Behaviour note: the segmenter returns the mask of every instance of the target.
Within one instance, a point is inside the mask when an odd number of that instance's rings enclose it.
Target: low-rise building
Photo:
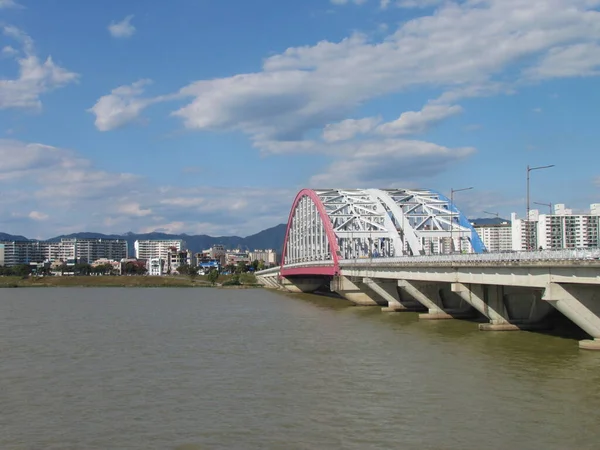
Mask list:
[[[181,265],[185,265],[192,266],[192,254],[190,250],[177,250],[174,246],[169,250],[167,262],[168,266],[168,271],[171,273],[176,272]]]
[[[151,258],[147,260],[147,265],[148,275],[155,276],[161,276],[165,274],[165,260],[158,258]]]

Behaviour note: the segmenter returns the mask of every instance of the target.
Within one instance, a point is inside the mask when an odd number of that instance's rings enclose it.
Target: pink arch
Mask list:
[[[308,189],[303,189],[297,195],[294,200],[288,219],[281,261],[280,272],[280,276],[295,275],[337,275],[339,272],[339,263],[337,238],[323,204],[315,191]],[[321,220],[324,226],[326,235],[328,239],[331,253],[333,258],[333,266],[310,267],[284,269],[285,258],[287,250],[288,239],[294,213],[297,206],[301,199],[306,196],[310,198],[316,206]]]

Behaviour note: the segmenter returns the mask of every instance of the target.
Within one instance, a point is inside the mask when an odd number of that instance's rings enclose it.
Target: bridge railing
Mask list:
[[[373,264],[373,265],[422,263],[433,264],[440,263],[445,265],[453,263],[463,264],[502,263],[536,262],[553,261],[588,261],[600,259],[600,249],[575,249],[573,250],[551,250],[533,251],[473,254],[454,254],[418,256],[408,256],[385,258],[348,259],[340,261],[340,265]]]

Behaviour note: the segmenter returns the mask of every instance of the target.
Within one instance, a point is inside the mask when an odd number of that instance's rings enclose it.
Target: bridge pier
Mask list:
[[[398,285],[408,294],[428,309],[428,313],[418,315],[420,320],[438,320],[470,317],[468,310],[461,308],[460,304],[458,308],[447,308],[444,304],[442,297],[440,294],[442,290],[440,285],[435,283],[421,283],[405,280],[399,280]]]
[[[579,285],[564,283],[549,283],[544,291],[542,299],[550,304],[591,336],[592,340],[584,340],[579,342],[580,349],[600,350],[600,291],[596,286],[586,285]]]
[[[497,285],[470,284],[462,283],[452,283],[452,291],[456,293],[489,320],[489,324],[480,324],[479,329],[483,331],[504,331],[542,329],[542,319],[548,314],[550,310],[533,291],[511,292],[509,288]]]
[[[325,279],[321,277],[299,276],[294,276],[292,277],[281,277],[280,286],[284,289],[290,292],[297,293],[310,293],[315,291],[321,287],[326,283]]]
[[[419,303],[414,301],[407,301],[401,298],[398,288],[398,283],[394,280],[374,280],[370,278],[363,278],[363,284],[367,286],[387,302],[387,306],[382,308],[382,312],[414,312],[423,310],[423,306]]]
[[[340,275],[333,278],[330,284],[330,289],[356,305],[363,306],[383,306],[388,303],[378,298],[373,291],[369,289],[367,285],[361,281],[353,280],[348,277]]]

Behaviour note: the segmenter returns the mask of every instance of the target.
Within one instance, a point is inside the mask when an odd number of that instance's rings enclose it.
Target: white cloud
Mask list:
[[[387,139],[380,141],[366,141],[350,143],[340,146],[338,150],[344,157],[336,161],[324,172],[313,176],[310,181],[311,185],[317,187],[344,186],[376,187],[392,185],[401,186],[407,180],[415,180],[446,170],[448,166],[474,154],[475,148],[459,148],[453,149],[423,141],[395,139]]]
[[[142,110],[151,104],[160,101],[160,98],[140,98],[139,96],[143,94],[145,86],[151,84],[151,80],[144,79],[136,82],[130,85],[121,86],[112,90],[110,94],[100,97],[94,106],[87,111],[96,115],[95,124],[96,128],[101,131],[106,131],[117,128],[137,119]]]
[[[7,8],[22,8],[22,6],[17,3],[13,0],[0,0],[0,9]]]
[[[124,203],[118,206],[118,210],[119,212],[130,216],[141,217],[147,216],[152,214],[152,209],[148,208],[143,210],[139,203],[132,202],[130,203]]]
[[[518,70],[501,85],[494,79],[508,69],[545,54],[570,42],[600,40],[600,14],[588,0],[479,0],[461,3],[449,2],[443,4],[431,15],[416,18],[407,22],[380,42],[371,42],[364,35],[356,34],[337,43],[323,41],[313,46],[295,47],[267,59],[262,72],[243,74],[225,78],[195,82],[181,90],[181,95],[194,97],[193,101],[173,114],[183,119],[186,127],[203,130],[237,129],[248,133],[255,142],[301,140],[306,132],[343,119],[358,106],[371,99],[384,95],[422,87],[444,88],[448,93],[436,102],[451,104],[463,96],[493,95],[497,93],[510,91],[510,85],[522,77]],[[569,63],[575,72],[584,57],[570,59]]]
[[[135,174],[105,171],[97,168],[76,152],[42,144],[0,139],[0,231],[28,236],[45,237],[76,231],[96,231],[106,233],[163,229],[174,232],[248,235],[285,221],[296,189],[279,189],[243,187],[220,188],[204,186],[183,189],[179,187],[167,185],[160,186]],[[43,229],[39,224],[43,220]]]
[[[334,142],[351,139],[360,134],[366,134],[372,132],[381,121],[381,118],[365,118],[361,119],[349,119],[336,123],[327,125],[323,132],[323,139],[328,142]]]
[[[330,0],[332,4],[339,5],[343,5],[352,3],[355,4],[360,5],[366,2],[368,0]]]
[[[11,46],[4,46],[1,52],[3,56],[9,57],[18,54],[18,50],[17,50]]]
[[[529,75],[534,78],[551,78],[593,76],[600,74],[600,43],[595,42],[582,43],[559,47],[551,49],[541,60],[539,64],[528,71]]]
[[[111,22],[108,27],[109,32],[113,37],[118,38],[124,38],[132,36],[135,32],[136,28],[130,23],[134,16],[133,15],[129,15],[119,22]]]
[[[401,114],[399,118],[394,121],[382,124],[377,129],[378,132],[385,135],[405,135],[421,133],[425,132],[430,126],[447,118],[461,113],[464,110],[458,105],[438,105],[428,104],[419,111],[408,111]]]
[[[31,211],[28,215],[29,218],[36,221],[42,221],[47,220],[49,216],[46,214],[42,212],[36,211]]]
[[[28,108],[39,109],[42,105],[40,96],[45,93],[76,81],[79,76],[57,65],[49,55],[43,63],[35,54],[33,40],[18,28],[11,26],[3,26],[3,34],[20,42],[23,48],[23,56],[16,58],[19,68],[19,76],[15,79],[0,79],[0,109],[17,108]],[[13,50],[3,50],[3,54],[11,53],[15,57],[18,53],[11,47],[5,47]]]

